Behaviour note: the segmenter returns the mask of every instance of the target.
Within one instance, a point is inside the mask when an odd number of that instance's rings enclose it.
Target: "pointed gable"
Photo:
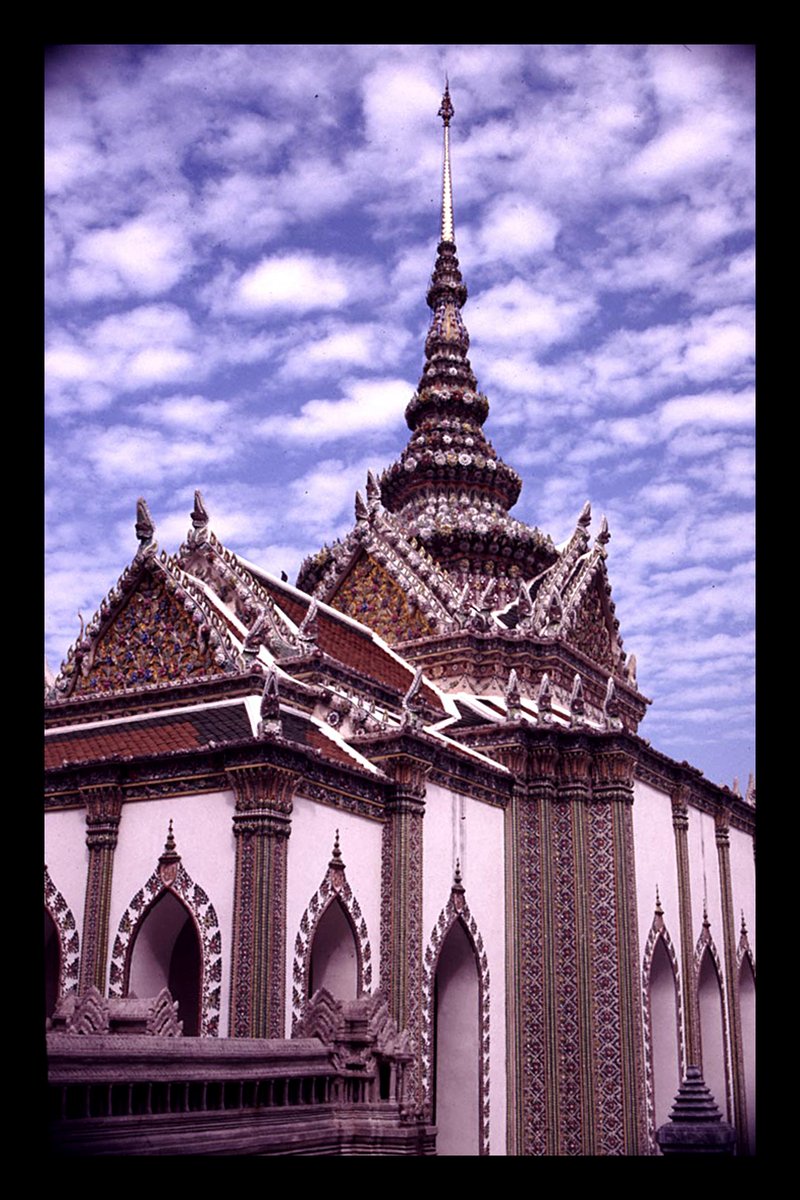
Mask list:
[[[597,570],[564,622],[564,640],[585,654],[596,664],[609,672],[613,671],[620,656],[610,614],[601,572]]]
[[[431,635],[437,631],[385,568],[366,552],[357,559],[330,599],[331,606],[367,625],[390,644]]]
[[[205,609],[198,596],[190,595],[167,562],[150,555],[133,562],[109,594],[76,645],[72,648],[55,684],[57,696],[80,696],[180,683],[229,674],[235,667],[232,650],[218,620]]]

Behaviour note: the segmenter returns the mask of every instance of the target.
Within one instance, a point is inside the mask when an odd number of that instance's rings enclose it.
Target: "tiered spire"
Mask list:
[[[417,536],[436,561],[459,574],[477,590],[485,588],[487,563],[491,561],[490,576],[502,560],[507,569],[517,560],[518,573],[528,578],[549,564],[553,557],[540,534],[506,515],[520,494],[521,478],[499,458],[482,430],[489,408],[487,397],[480,392],[468,357],[469,337],[460,312],[468,297],[456,254],[449,133],[454,110],[446,85],[439,113],[443,121],[443,146],[441,238],[426,300],[433,314],[425,345],[425,361],[418,389],[406,409],[406,421],[413,434],[400,459],[380,478],[383,504],[402,519],[410,535]],[[504,599],[503,590],[495,597],[498,604]]]

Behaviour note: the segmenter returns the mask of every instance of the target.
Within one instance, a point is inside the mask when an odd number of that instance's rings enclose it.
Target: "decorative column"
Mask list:
[[[595,1048],[599,1131],[595,1153],[635,1156],[646,1151],[647,1137],[636,885],[632,805],[635,759],[622,748],[613,745],[596,751],[593,758],[593,799],[589,809],[589,870],[592,899],[592,948],[593,960],[592,999],[597,1043]],[[618,1047],[618,1062],[613,1062],[608,1051],[611,1043]]]
[[[529,746],[527,766],[527,787],[516,787],[511,810],[513,821],[508,857],[515,875],[509,882],[516,893],[509,898],[508,910],[514,913],[514,922],[509,924],[509,958],[516,962],[516,990],[512,992],[509,980],[509,1046],[515,1046],[519,1065],[516,1076],[516,1150],[508,1152],[527,1155],[554,1155],[558,1153],[559,1107],[558,1068],[557,948],[555,938],[555,903],[552,854],[552,826],[558,756],[556,745],[549,742]]]
[[[591,758],[586,748],[574,744],[562,749],[558,764],[558,787],[552,812],[551,857],[553,873],[555,966],[559,1097],[559,1142],[556,1152],[565,1155],[583,1155],[595,1153],[595,1108],[593,1067],[589,892],[586,809],[591,793]]]
[[[672,814],[676,856],[678,891],[684,1030],[685,1060],[688,1065],[700,1065],[701,1059],[699,1009],[696,989],[693,951],[694,947],[688,843],[688,806],[689,788],[680,784],[671,794]]]
[[[381,987],[389,998],[390,1012],[399,1029],[408,1031],[416,1062],[421,1062],[422,1040],[422,964],[423,948],[422,911],[423,874],[423,820],[425,808],[425,780],[431,765],[407,752],[379,756],[381,768],[394,780],[393,792],[386,804],[387,819],[383,829],[381,884],[381,952],[380,973]],[[417,1104],[422,1102],[422,1079],[416,1078],[408,1091],[416,1094]]]
[[[117,782],[89,786],[81,789],[86,807],[86,842],[89,852],[78,994],[82,994],[95,986],[102,996],[106,994],[106,984],[110,907],[114,853],[117,844],[122,802],[122,789]]]
[[[286,865],[294,789],[298,775],[296,771],[271,764],[260,764],[249,767],[228,768],[236,799],[236,809],[233,820],[236,851],[230,1030],[231,1037],[281,1038],[285,1036],[286,933]]]
[[[729,826],[729,812],[722,808],[715,816],[716,840],[719,864],[727,1001],[729,1019],[734,1121],[739,1154],[748,1154],[748,1134],[744,1063],[739,995],[739,978],[730,861]]]

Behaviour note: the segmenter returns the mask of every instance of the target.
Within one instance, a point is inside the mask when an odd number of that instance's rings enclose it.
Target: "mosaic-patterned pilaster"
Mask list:
[[[291,830],[292,799],[297,773],[271,764],[250,768],[238,768],[229,772],[236,795],[236,810],[233,820],[236,843],[235,889],[230,1034],[236,1037],[280,1038],[285,1036],[286,896],[287,843]]]
[[[423,863],[422,854],[425,780],[429,765],[401,752],[381,760],[379,765],[394,779],[395,787],[386,807],[387,819],[383,834],[381,896],[381,987],[389,999],[390,1012],[399,1029],[408,1031],[416,1062],[411,1090],[419,1107],[423,1104],[423,1083],[418,1068],[422,1052],[422,966],[423,944],[422,917]]]
[[[553,836],[554,892],[558,1034],[559,1132],[558,1153],[568,1155],[591,1154],[593,1117],[593,1103],[591,1073],[591,1043],[590,972],[587,957],[588,928],[585,901],[585,835],[581,810],[589,797],[590,761],[587,751],[571,748],[560,755],[557,798],[553,808]]]
[[[693,932],[688,840],[688,788],[682,785],[676,788],[671,794],[672,816],[675,844],[677,872],[681,953],[681,975],[683,994],[684,1033],[687,1065],[698,1065],[701,1061],[699,1014],[696,991],[694,987]]]
[[[528,765],[529,779],[526,796],[521,799],[519,814],[519,926],[518,948],[520,987],[513,1023],[519,1027],[522,1046],[522,1101],[520,1153],[528,1155],[550,1155],[558,1153],[559,1096],[556,1084],[558,1064],[557,1035],[556,948],[552,933],[554,926],[554,907],[552,861],[550,856],[552,811],[554,805],[557,753],[555,746],[540,745],[531,748]]]
[[[550,940],[544,933],[552,927],[552,905],[549,891],[543,895],[543,872],[550,876],[543,862],[542,843],[549,827],[549,808],[553,798],[557,751],[553,745],[524,746],[512,740],[494,748],[493,753],[512,773],[516,782],[505,820],[505,871],[507,1027],[506,1031],[507,1155],[545,1155],[553,1152],[557,1125],[557,1090],[547,1084],[554,1077],[555,1049],[555,961]]]
[[[608,750],[594,755],[594,800],[591,811],[597,817],[592,836],[594,912],[599,924],[594,942],[596,1017],[601,1136],[598,1150],[604,1154],[638,1155],[646,1147],[645,1084],[642,1017],[639,984],[639,954],[633,825],[632,815],[634,759],[622,751]],[[613,1065],[606,1041],[608,1030],[604,1007],[618,1040],[618,1060]],[[603,880],[609,879],[608,901],[603,902]]]
[[[728,814],[723,810],[716,817],[716,840],[719,864],[725,965],[726,995],[729,1020],[733,1103],[733,1122],[736,1128],[738,1154],[748,1153],[748,1128],[744,1062],[739,991],[739,976],[731,878]]]
[[[79,990],[81,994],[94,985],[103,996],[106,991],[110,906],[114,852],[117,844],[122,802],[122,789],[114,783],[86,788],[83,794],[86,806],[86,842],[89,852],[83,931],[81,941],[81,959]]]

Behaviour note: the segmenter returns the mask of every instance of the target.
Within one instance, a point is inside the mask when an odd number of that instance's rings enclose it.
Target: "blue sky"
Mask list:
[[[611,529],[608,564],[625,650],[637,656],[640,689],[654,701],[640,730],[658,749],[728,784],[753,770],[754,470],[754,65],[752,48],[739,46],[368,46],[63,46],[47,63],[47,660],[56,671],[69,646],[135,551],[135,499],[148,498],[161,548],[175,551],[188,527],[194,487],[201,487],[215,531],[233,550],[292,580],[303,557],[352,527],[354,491],[397,456],[409,436],[402,413],[419,380],[429,313],[424,300],[438,236],[442,122],[436,116],[447,71],[455,110],[452,133],[456,242],[470,297],[464,310],[473,368],[492,405],[485,432],[525,482],[513,514],[564,542],[589,498],[595,531],[604,512]]]

